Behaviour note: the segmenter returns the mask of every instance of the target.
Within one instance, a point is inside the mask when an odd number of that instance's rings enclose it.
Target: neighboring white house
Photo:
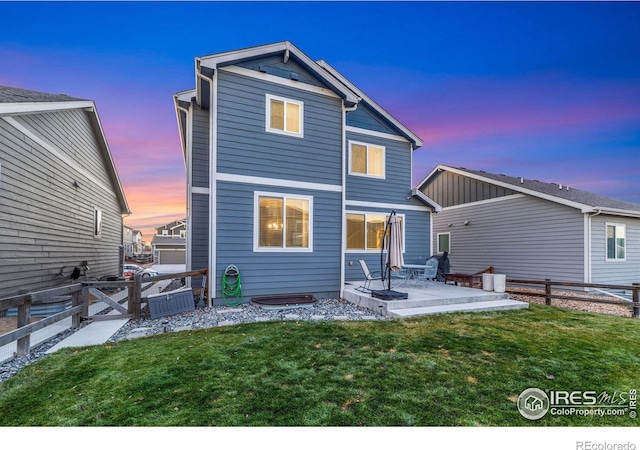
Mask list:
[[[566,185],[495,174],[474,170],[438,165],[418,186],[421,192],[442,206],[442,211],[433,215],[432,243],[436,252],[449,251],[451,272],[474,273],[493,265],[496,272],[518,279],[566,281],[582,283],[617,284],[627,285],[640,282],[640,204],[627,202],[572,188]]]

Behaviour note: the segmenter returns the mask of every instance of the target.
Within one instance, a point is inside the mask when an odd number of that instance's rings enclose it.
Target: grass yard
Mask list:
[[[520,393],[530,387],[556,391],[626,392],[640,387],[640,320],[532,305],[526,310],[492,313],[442,315],[409,320],[346,322],[292,322],[257,323],[169,334],[80,349],[64,350],[38,361],[0,385],[0,426],[460,426],[637,426],[640,420],[624,416],[587,417],[550,415],[533,422],[521,416],[515,404]]]

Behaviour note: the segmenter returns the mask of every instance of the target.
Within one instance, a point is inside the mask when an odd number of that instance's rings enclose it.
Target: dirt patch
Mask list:
[[[615,305],[604,303],[596,303],[580,301],[552,299],[551,304],[552,306],[590,312],[628,317],[632,317],[631,302],[629,307],[622,305]],[[544,293],[544,289],[509,287],[508,292],[511,298],[530,303],[540,304],[545,305],[545,297],[529,295],[532,293]],[[557,295],[586,298],[591,298],[595,300],[617,300],[616,298],[604,295],[594,295],[583,292],[569,291],[560,291],[554,290],[552,294]]]

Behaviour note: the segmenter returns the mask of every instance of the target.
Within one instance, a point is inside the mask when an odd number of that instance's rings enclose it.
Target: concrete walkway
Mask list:
[[[46,353],[48,354],[53,353],[63,348],[78,347],[103,344],[123,326],[128,323],[129,319],[111,319],[91,322],[51,348]],[[143,283],[143,298],[159,293],[171,283],[171,280],[163,280],[151,285]],[[107,308],[104,303],[98,302],[90,306],[90,315],[93,315]],[[110,296],[113,300],[120,301],[128,296],[127,289]],[[118,315],[118,311],[113,310],[106,315]],[[126,308],[128,302],[125,302],[121,304]],[[96,306],[96,311],[92,310],[92,306]]]

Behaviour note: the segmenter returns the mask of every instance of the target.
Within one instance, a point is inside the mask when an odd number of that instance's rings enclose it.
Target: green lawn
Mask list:
[[[358,426],[638,426],[639,421],[628,417],[546,416],[535,422],[521,416],[515,404],[519,394],[531,386],[546,390],[625,392],[640,388],[640,320],[532,305],[526,310],[492,313],[441,315],[410,320],[345,322],[286,322],[258,323],[168,334],[105,345],[62,351],[42,359],[0,385],[0,426]]]

